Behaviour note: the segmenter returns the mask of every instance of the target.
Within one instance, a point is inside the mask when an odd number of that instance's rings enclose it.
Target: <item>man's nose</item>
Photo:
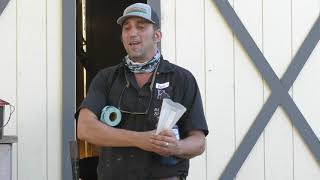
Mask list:
[[[129,32],[129,36],[132,37],[133,36],[137,36],[138,32],[136,28],[131,28]]]

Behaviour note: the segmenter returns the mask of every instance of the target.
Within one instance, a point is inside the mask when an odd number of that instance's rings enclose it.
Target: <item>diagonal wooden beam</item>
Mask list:
[[[9,2],[11,0],[0,0],[0,16],[4,10]]]
[[[214,0],[221,13],[250,57],[261,74],[273,92],[264,105],[247,133],[222,174],[219,179],[222,180],[231,180],[235,177],[257,141],[259,137],[270,120],[277,107],[281,105],[288,115],[293,124],[296,128],[317,160],[320,161],[320,142],[312,129],[290,96],[287,92],[294,82],[320,39],[320,15],[286,71],[283,77],[279,79],[270,65],[239,18],[230,4],[227,0]]]

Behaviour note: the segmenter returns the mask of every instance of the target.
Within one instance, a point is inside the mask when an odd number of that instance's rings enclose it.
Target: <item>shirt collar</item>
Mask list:
[[[175,70],[173,65],[168,61],[162,58],[164,57],[161,55],[160,60],[161,58],[160,63],[158,68],[158,72],[161,73],[165,73],[174,72],[174,70]]]

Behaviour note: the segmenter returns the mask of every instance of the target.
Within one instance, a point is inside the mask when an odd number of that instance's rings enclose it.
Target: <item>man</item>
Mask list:
[[[122,42],[128,55],[124,59],[119,65],[104,69],[98,73],[91,83],[87,96],[82,103],[76,114],[78,118],[78,138],[102,146],[97,172],[99,180],[147,180],[151,179],[162,180],[176,180],[185,179],[188,174],[189,164],[189,159],[201,154],[205,149],[205,136],[209,133],[203,111],[202,103],[198,87],[195,79],[190,72],[163,59],[157,48],[162,36],[159,27],[159,19],[149,5],[141,3],[136,3],[126,8],[123,14],[116,22],[122,27]],[[187,110],[178,122],[173,130],[166,130],[157,135],[155,133],[163,98],[169,98],[185,106]],[[120,110],[122,115],[120,124],[112,127],[100,122],[101,111],[106,106],[113,106]]]

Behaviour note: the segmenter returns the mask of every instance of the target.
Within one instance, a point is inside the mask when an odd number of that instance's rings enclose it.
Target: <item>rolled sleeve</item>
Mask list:
[[[183,129],[185,133],[189,132],[193,130],[202,130],[205,135],[205,136],[209,134],[208,127],[206,121],[206,119],[204,113],[202,101],[200,92],[196,81],[192,74],[191,73],[186,77],[188,77],[185,84],[186,84],[184,99],[184,105],[186,106],[187,110],[187,111],[184,116],[184,120],[182,122]]]
[[[107,92],[108,86],[107,81],[108,77],[105,72],[101,71],[94,77],[94,78],[91,82],[87,95],[82,102],[80,106],[77,110],[75,114],[75,118],[78,119],[79,113],[82,108],[87,108],[93,112],[97,117],[100,117],[101,111],[106,104],[107,98]]]

